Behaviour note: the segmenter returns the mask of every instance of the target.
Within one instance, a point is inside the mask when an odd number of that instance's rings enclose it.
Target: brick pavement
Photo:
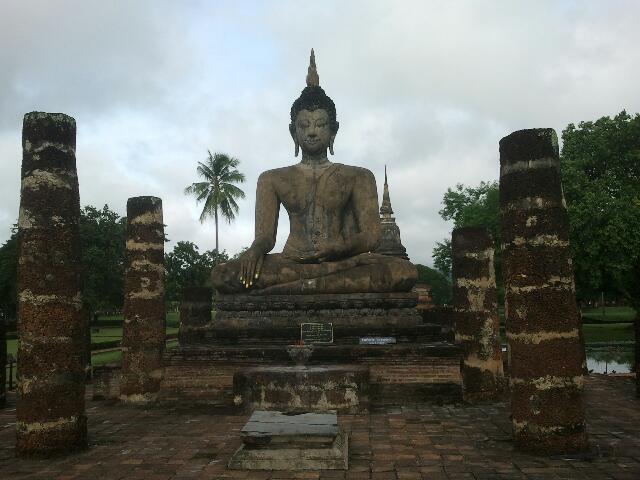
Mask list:
[[[507,403],[503,402],[476,406],[418,406],[391,408],[368,415],[340,415],[340,422],[350,434],[350,468],[348,472],[242,472],[225,470],[225,463],[240,444],[239,432],[248,417],[216,415],[190,411],[173,411],[122,406],[105,402],[87,402],[91,449],[80,454],[49,460],[14,459],[15,431],[15,396],[11,394],[8,408],[0,411],[0,479],[144,479],[148,480],[193,479],[346,479],[400,480],[423,479],[640,479],[640,400],[635,398],[633,378],[595,375],[587,379],[586,395],[587,417],[593,455],[590,460],[536,457],[513,452]]]

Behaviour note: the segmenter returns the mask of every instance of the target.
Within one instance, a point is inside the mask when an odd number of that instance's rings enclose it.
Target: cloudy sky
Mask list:
[[[303,88],[310,47],[315,47],[321,84],[337,105],[340,131],[336,140],[334,161],[367,167],[376,175],[381,196],[384,165],[388,165],[391,199],[406,248],[413,261],[430,265],[434,243],[450,234],[451,225],[438,216],[444,191],[457,183],[469,185],[498,178],[498,140],[516,129],[553,126],[559,133],[569,123],[640,110],[640,28],[640,2],[632,1],[385,1],[325,0],[318,2],[282,1],[2,0],[0,12],[0,244],[5,242],[18,215],[22,114],[33,110],[68,113],[77,120],[77,160],[82,205],[105,205],[124,215],[127,197],[151,194],[162,198],[170,250],[177,240],[191,240],[202,249],[214,248],[214,223],[199,224],[196,202],[183,194],[183,188],[196,180],[196,162],[206,159],[207,150],[225,152],[240,159],[247,194],[235,223],[221,225],[220,246],[232,254],[252,242],[256,179],[261,171],[296,163],[287,127],[290,105]],[[286,213],[282,210],[276,250],[282,247],[289,231]]]

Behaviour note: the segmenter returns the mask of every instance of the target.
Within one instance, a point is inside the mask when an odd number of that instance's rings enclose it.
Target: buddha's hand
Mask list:
[[[254,247],[251,247],[240,256],[240,275],[239,279],[246,289],[250,288],[259,277],[264,259],[264,254],[258,249]]]
[[[320,242],[317,250],[314,256],[317,262],[322,262],[329,261],[341,258],[343,251],[342,245],[335,242],[327,242],[326,240]]]

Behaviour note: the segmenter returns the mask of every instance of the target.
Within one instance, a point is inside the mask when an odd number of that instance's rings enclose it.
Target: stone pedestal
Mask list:
[[[370,373],[369,401],[372,406],[399,405],[413,403],[456,403],[462,401],[462,383],[460,373],[460,347],[444,342],[422,343],[401,343],[393,345],[315,345],[308,367],[323,366],[355,365],[367,367]],[[234,403],[233,376],[243,369],[266,366],[276,367],[292,363],[285,347],[274,345],[194,345],[168,350],[165,354],[165,368],[159,400],[162,404],[173,407],[196,405],[225,412],[235,411]]]
[[[308,367],[355,365],[368,368],[370,373],[370,401],[372,405],[390,405],[427,402],[437,403],[461,401],[460,348],[443,340],[442,324],[425,321],[416,308],[418,294],[408,292],[396,293],[285,295],[230,294],[216,296],[216,318],[195,331],[188,343],[165,352],[165,368],[159,401],[166,406],[197,405],[226,412],[238,410],[234,405],[233,375],[245,369],[257,367],[279,367],[292,364],[286,348],[300,339],[302,322],[332,323],[333,344],[315,344]],[[359,345],[361,337],[393,337],[396,343],[385,345]],[[307,401],[312,403],[313,393],[298,391],[296,395],[309,395]],[[270,390],[274,395],[281,385]],[[321,374],[313,380],[320,382]]]
[[[369,413],[369,369],[363,366],[351,365],[328,365],[326,366],[258,367],[239,370],[233,376],[234,401],[249,413],[255,410],[271,410],[292,412],[301,411],[305,412],[335,410],[341,413],[352,414]]]
[[[32,112],[24,116],[22,179],[19,222],[20,242],[17,278],[18,302],[18,376],[16,424],[16,450],[18,455],[47,455],[67,452],[86,446],[87,436],[84,395],[85,389],[86,337],[88,326],[82,303],[82,274],[79,229],[80,206],[75,154],[76,136],[76,121],[67,115]]]
[[[585,451],[588,447],[582,399],[584,358],[580,335],[581,322],[575,298],[575,289],[569,245],[568,219],[561,184],[557,138],[553,129],[534,129],[514,132],[500,141],[500,196],[506,324],[510,355],[511,399],[515,446],[522,450],[544,454],[558,454]]]
[[[228,465],[229,469],[258,470],[348,470],[348,445],[347,436],[338,428],[336,412],[289,415],[279,412],[255,411],[241,431],[242,445],[231,458]]]
[[[159,390],[162,376],[162,355],[165,344],[164,262],[164,232],[161,199],[154,197],[133,197],[127,201],[127,236],[126,245],[127,267],[125,275],[124,319],[122,345],[122,373],[120,387],[120,397],[123,402],[143,404],[154,401]]]
[[[453,303],[455,314],[455,333],[456,343],[462,345],[464,353],[462,369],[464,398],[470,402],[495,398],[501,389],[503,381],[503,367],[502,363],[494,263],[493,261],[494,251],[493,241],[487,229],[478,227],[454,228],[452,240]]]
[[[393,336],[406,341],[432,341],[438,333],[434,325],[425,324],[416,309],[418,294],[411,292],[401,293],[290,295],[218,295],[216,303],[216,319],[200,329],[197,338],[193,338],[194,343],[218,344],[223,343],[246,343],[291,344],[300,338],[300,324],[306,322],[333,323],[334,342],[357,344],[360,336]]]

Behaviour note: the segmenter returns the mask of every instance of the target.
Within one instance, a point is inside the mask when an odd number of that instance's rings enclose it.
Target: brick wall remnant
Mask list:
[[[156,197],[142,196],[130,198],[127,203],[126,267],[125,280],[124,317],[122,347],[122,373],[120,387],[120,399],[127,403],[145,404],[156,400],[162,376],[162,355],[165,344],[164,260],[164,231],[161,199]]]
[[[82,302],[81,259],[79,229],[80,207],[75,153],[76,139],[76,121],[67,114],[32,112],[24,116],[22,141],[23,153],[19,222],[18,303],[18,376],[16,424],[16,451],[18,455],[47,455],[72,451],[86,446],[87,434],[84,394],[87,319]]]
[[[576,303],[574,279],[568,239],[568,218],[561,184],[557,136],[553,129],[531,129],[514,132],[500,141],[500,201],[507,338],[511,357],[510,370],[513,431],[516,447],[522,450],[542,454],[558,454],[582,452],[588,448],[583,403],[583,352],[579,334],[581,322]]]
[[[494,265],[494,252],[493,239],[486,228],[478,227],[455,228],[452,235],[453,302],[455,323],[455,341],[462,346],[464,350],[462,368],[464,399],[470,402],[497,398],[503,382],[503,371],[499,330],[499,319],[497,307],[497,296]]]
[[[199,333],[211,322],[212,316],[212,302],[213,290],[209,287],[201,287],[191,286],[183,289],[179,312],[180,316],[179,341],[181,345],[187,345],[199,336]]]

